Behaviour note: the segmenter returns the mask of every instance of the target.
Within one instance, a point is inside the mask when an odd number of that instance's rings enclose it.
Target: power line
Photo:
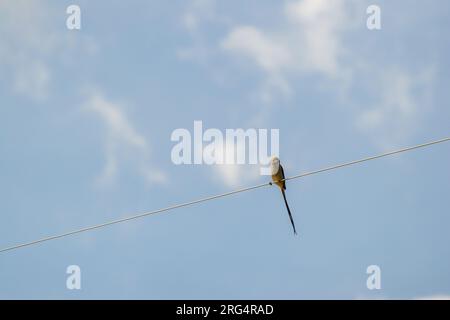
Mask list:
[[[42,238],[34,241],[23,243],[5,248],[0,250],[0,253],[17,249],[60,238],[61,238],[92,230],[128,221],[145,217],[154,214],[189,206],[200,203],[209,201],[228,196],[272,185],[272,182],[270,182],[261,184],[236,190],[229,192],[211,196],[188,202],[175,205],[160,209],[139,214],[88,227],[83,228],[57,235]],[[293,180],[320,173],[333,170],[376,159],[413,150],[445,142],[450,141],[450,137],[405,148],[357,160],[336,165],[316,170],[285,178],[284,180]]]
[[[285,180],[291,180],[311,175],[344,167],[364,162],[384,157],[405,152],[425,147],[445,142],[450,140],[450,137],[442,139],[409,147],[389,152],[384,153],[379,155],[369,157],[353,161],[328,167],[314,171],[309,172],[301,174],[284,179]]]

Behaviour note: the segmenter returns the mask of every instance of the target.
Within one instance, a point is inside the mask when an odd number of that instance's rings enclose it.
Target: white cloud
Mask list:
[[[245,58],[266,73],[267,77],[262,87],[264,91],[261,95],[265,101],[270,101],[272,96],[266,91],[273,89],[284,96],[291,95],[290,76],[314,72],[333,79],[340,78],[347,75],[346,68],[340,61],[345,51],[344,44],[342,40],[343,31],[349,28],[353,23],[352,17],[347,15],[344,0],[327,1],[323,0],[302,0],[285,2],[284,12],[285,24],[271,31],[256,26],[242,25],[235,26],[225,37],[221,42],[221,47],[227,52],[238,58]]]
[[[303,67],[309,69],[321,72],[329,76],[335,77],[342,67],[339,60],[344,50],[342,39],[342,32],[350,26],[351,18],[346,13],[346,4],[343,0],[302,0],[304,1],[288,2],[285,7],[285,13],[289,21],[293,24],[293,28],[300,32],[301,49],[298,56],[303,62]],[[289,39],[295,43],[295,38]],[[293,32],[296,36],[298,32]],[[347,3],[348,6],[352,3]]]
[[[96,94],[92,96],[88,104],[91,110],[99,114],[102,120],[106,123],[110,136],[115,140],[120,140],[127,144],[143,151],[147,150],[147,145],[145,139],[135,131],[135,130],[131,125],[121,109],[118,105],[105,100],[101,95]]]
[[[237,54],[241,54],[251,59],[260,67],[269,73],[274,73],[281,72],[282,69],[292,64],[292,60],[291,53],[288,48],[284,44],[278,43],[273,39],[255,27],[251,26],[239,26],[232,30],[222,43],[223,48]]]
[[[241,187],[246,184],[256,180],[261,177],[260,174],[260,165],[240,164],[235,164],[236,160],[237,154],[245,154],[247,157],[246,150],[246,142],[240,139],[230,140],[225,138],[223,142],[216,142],[216,143],[213,153],[215,159],[220,159],[221,164],[216,163],[205,165],[209,169],[215,173],[210,176],[215,180],[224,184],[229,187]],[[203,154],[211,152],[211,150],[207,150],[209,144],[194,144],[194,154],[199,153]]]
[[[182,22],[185,28],[190,32],[195,33],[199,29],[201,24],[206,20],[211,20],[216,17],[215,10],[215,1],[211,0],[194,0],[190,3],[189,7],[182,17]]]
[[[276,26],[254,25],[242,23],[234,23],[218,42],[222,52],[239,62],[243,61],[263,74],[263,79],[257,90],[260,101],[271,104],[278,99],[292,97],[295,92],[293,88],[296,79],[309,74],[316,75],[317,86],[325,84],[336,89],[329,92],[345,103],[350,122],[359,130],[370,137],[379,147],[386,148],[403,143],[420,128],[420,120],[428,108],[434,75],[430,66],[425,65],[421,68],[412,69],[402,61],[385,61],[381,66],[379,61],[373,61],[367,56],[357,55],[362,51],[354,50],[367,44],[351,40],[365,41],[361,34],[367,31],[367,36],[375,34],[365,28],[366,4],[352,0],[294,0],[283,2],[281,9],[283,19]],[[253,118],[261,120],[268,117],[269,109],[262,108]],[[363,94],[367,95],[366,101],[358,101]],[[202,27],[207,30],[207,26]]]
[[[393,69],[383,71],[378,74],[375,72],[371,73],[378,78],[373,88],[377,93],[377,102],[373,105],[362,108],[356,118],[356,124],[359,129],[368,134],[382,149],[388,149],[400,144],[410,136],[415,133],[418,127],[420,118],[428,108],[432,85],[433,77],[433,71],[430,69],[417,74],[413,74],[398,68],[391,68]]]
[[[252,26],[239,26],[232,30],[221,43],[221,47],[225,50],[236,55],[240,55],[251,61],[263,70],[267,76],[264,86],[263,92],[274,89],[287,96],[291,93],[290,87],[283,74],[284,71],[294,63],[294,58],[291,51],[285,44],[274,39],[257,28]],[[272,95],[262,95],[264,101],[270,101]]]
[[[248,182],[256,180],[259,176],[259,166],[255,165],[237,164],[219,164],[213,166],[213,168],[223,182],[230,187],[238,187]],[[232,142],[226,139],[222,148],[217,148],[218,153],[217,158],[224,159],[225,163],[234,163],[233,155],[240,153],[245,154],[245,142],[240,140]]]
[[[50,81],[50,71],[46,64],[41,61],[37,60],[31,61],[22,62],[17,64],[16,68],[13,81],[13,89],[15,93],[26,95],[31,97],[37,100],[42,100],[46,98],[48,93],[48,88]]]
[[[40,1],[14,0],[2,0],[0,4],[0,78],[11,85],[12,93],[23,95],[35,100],[41,101],[49,96],[51,84],[54,77],[54,68],[62,61],[74,61],[72,55],[75,51],[78,57],[80,52],[94,55],[99,49],[97,44],[93,42],[91,38],[80,33],[75,37],[68,36],[67,32],[73,32],[66,29],[65,22],[65,10],[60,11],[55,7],[47,3]]]
[[[51,10],[46,10],[45,6],[37,2],[33,2],[21,0],[15,1],[1,1],[0,6],[0,68],[3,68],[2,77],[6,77],[7,82],[12,83],[12,90],[16,93],[28,96],[39,101],[43,99],[48,95],[48,87],[51,77],[51,73],[45,61],[49,54],[55,47],[55,40],[54,33],[47,24],[48,18],[51,14]]]
[[[106,100],[101,94],[96,93],[91,96],[85,105],[85,109],[97,115],[104,124],[106,130],[105,153],[106,162],[103,169],[102,173],[98,178],[98,183],[105,185],[109,185],[115,182],[119,173],[121,168],[128,164],[128,168],[132,168],[149,183],[165,183],[167,180],[165,174],[155,166],[150,163],[150,149],[145,137],[138,133],[126,116],[121,105]]]
[[[193,0],[189,2],[186,10],[181,18],[182,27],[187,31],[192,39],[192,44],[188,47],[184,47],[178,50],[178,58],[192,60],[203,65],[208,60],[211,49],[203,31],[206,24],[214,22],[215,23],[221,22],[221,17],[216,12],[216,0]]]
[[[222,164],[220,165],[214,165],[213,170],[218,174],[219,180],[229,187],[241,187],[248,183],[252,182],[256,180],[260,177],[259,172],[259,167],[256,167],[256,165],[249,165],[227,164]]]

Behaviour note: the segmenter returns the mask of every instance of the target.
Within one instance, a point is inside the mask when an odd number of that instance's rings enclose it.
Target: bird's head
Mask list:
[[[274,156],[271,159],[271,174],[273,175],[277,174],[279,169],[280,163],[280,159],[278,157]]]

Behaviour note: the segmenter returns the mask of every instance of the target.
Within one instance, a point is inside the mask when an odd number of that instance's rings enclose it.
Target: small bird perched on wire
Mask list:
[[[294,221],[286,198],[285,192],[286,188],[285,177],[283,168],[280,163],[280,161],[278,157],[274,156],[271,160],[271,170],[272,180],[280,189],[282,193],[284,200],[289,216],[294,232],[295,236],[297,234]]]

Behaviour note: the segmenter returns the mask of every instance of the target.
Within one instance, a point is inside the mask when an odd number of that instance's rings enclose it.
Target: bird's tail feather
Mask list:
[[[284,189],[281,189],[284,200],[289,216],[294,232],[295,236],[297,234],[294,221],[288,204],[285,193]]]

